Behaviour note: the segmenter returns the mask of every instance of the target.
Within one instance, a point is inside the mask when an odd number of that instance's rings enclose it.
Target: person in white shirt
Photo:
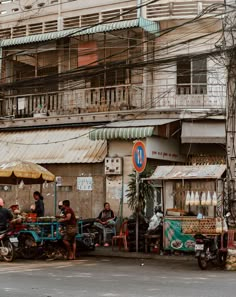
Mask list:
[[[160,226],[162,226],[163,216],[163,212],[162,214],[161,208],[160,206],[156,206],[154,211],[155,213],[150,220],[149,223],[148,231],[154,231]]]

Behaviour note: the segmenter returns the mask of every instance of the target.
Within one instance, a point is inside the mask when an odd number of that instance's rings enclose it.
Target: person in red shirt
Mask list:
[[[64,217],[58,221],[65,224],[66,228],[65,234],[63,238],[63,241],[66,247],[68,254],[68,259],[70,260],[74,260],[76,257],[76,243],[77,225],[77,221],[75,215],[75,214],[72,208],[70,208],[70,201],[68,200],[64,200],[63,203]]]

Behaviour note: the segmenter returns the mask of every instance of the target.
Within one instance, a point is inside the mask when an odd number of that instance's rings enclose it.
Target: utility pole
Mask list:
[[[229,1],[225,0],[226,8],[226,12],[223,25],[224,33],[224,42],[223,49],[225,49],[225,59],[227,71],[227,79],[226,114],[226,142],[227,164],[227,191],[225,204],[225,208],[231,211],[233,216],[236,217],[236,195],[235,191],[236,183],[236,121],[236,46],[235,48],[236,34],[234,29],[236,18],[236,10],[227,4],[236,5],[236,1]]]

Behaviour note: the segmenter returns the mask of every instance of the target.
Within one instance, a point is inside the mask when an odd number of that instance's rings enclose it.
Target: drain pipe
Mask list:
[[[138,18],[142,17],[142,8],[140,7],[142,4],[142,0],[137,0],[137,18],[140,19]]]
[[[2,63],[3,59],[2,61],[3,55],[3,51],[1,46],[0,49],[0,82],[2,78]]]

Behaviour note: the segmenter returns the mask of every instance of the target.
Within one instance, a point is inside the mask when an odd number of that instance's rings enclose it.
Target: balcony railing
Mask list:
[[[189,94],[196,95],[200,95],[207,94],[207,84],[190,84],[192,85],[186,84],[180,84],[182,85],[177,85],[177,89],[176,93],[179,95],[191,95]]]
[[[42,93],[34,94],[29,94],[14,96],[5,96],[5,98],[2,102],[2,112],[1,116],[30,117],[37,115],[60,115],[96,112],[102,112],[120,110],[126,110],[140,108],[142,103],[143,93],[143,89],[129,85],[120,85],[118,86],[114,86],[99,88],[80,89],[61,92]]]
[[[216,108],[225,109],[225,95],[226,93],[225,86],[220,86],[208,85],[208,94],[202,93],[206,91],[206,86],[202,89],[193,89],[196,93],[190,94],[190,90],[185,89],[177,93],[179,87],[172,86],[169,92],[160,89],[153,86],[152,99],[148,96],[152,87],[150,85],[146,91],[141,85],[121,85],[117,86],[110,86],[103,88],[92,88],[71,90],[60,92],[53,92],[3,97],[2,101],[0,101],[0,112],[2,117],[11,116],[19,118],[38,116],[50,116],[98,112],[104,112],[124,110],[131,110],[140,108],[151,107],[156,109],[161,108],[188,108],[193,109]]]

